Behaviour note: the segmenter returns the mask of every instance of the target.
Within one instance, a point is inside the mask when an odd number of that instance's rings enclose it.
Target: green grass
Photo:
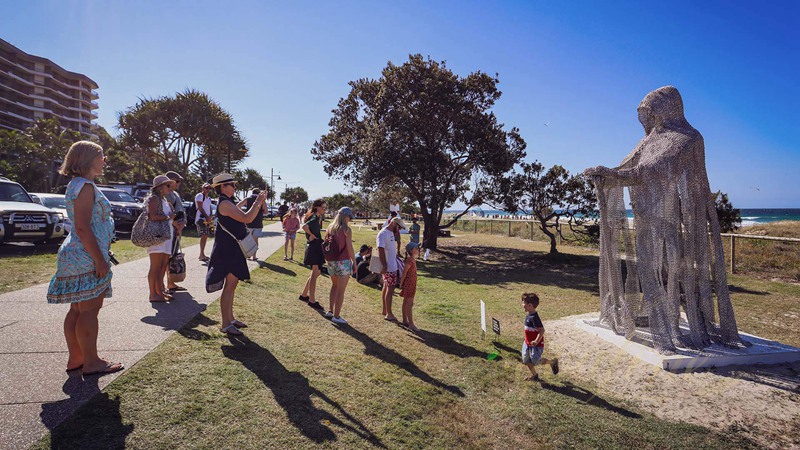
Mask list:
[[[521,382],[526,370],[519,362],[520,324],[524,314],[519,304],[520,292],[534,290],[543,297],[540,313],[545,320],[597,310],[597,257],[586,249],[564,247],[570,256],[556,264],[545,258],[546,244],[478,234],[440,240],[443,252],[420,264],[415,322],[425,331],[416,335],[381,319],[380,291],[353,283],[349,284],[342,314],[352,326],[337,328],[296,298],[310,271],[295,263],[282,261],[279,251],[252,274],[252,284],[240,284],[236,299],[237,317],[250,323],[245,339],[229,339],[219,332],[219,308],[217,302],[127,371],[38,444],[36,448],[75,448],[104,435],[106,446],[125,445],[131,448],[360,448],[375,447],[400,448],[748,448],[756,445],[740,436],[658,419],[590,382],[544,373],[542,385]],[[733,284],[757,293],[734,293],[742,329],[778,313],[772,301],[800,295],[795,288],[735,277]],[[499,361],[486,361],[486,352],[494,347],[479,335],[479,299],[486,301],[489,315],[500,319],[504,331],[497,344],[502,351]],[[762,330],[765,336],[799,340],[787,324]],[[355,233],[355,245],[374,242],[374,232],[365,229]],[[328,278],[320,279],[318,300],[327,305]],[[570,355],[560,355],[566,365]]]
[[[56,270],[56,261],[58,249],[58,245],[36,246],[1,245],[0,250],[0,261],[4,270],[0,270],[0,293],[10,292],[50,281]],[[134,246],[127,237],[112,244],[111,249],[119,262],[123,263],[147,257],[146,249]],[[195,230],[188,230],[182,237],[182,246],[187,247],[199,243]],[[15,268],[20,270],[5,270],[10,268]]]

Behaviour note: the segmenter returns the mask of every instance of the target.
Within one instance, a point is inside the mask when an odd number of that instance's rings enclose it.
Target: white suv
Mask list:
[[[32,242],[38,244],[43,244],[55,242],[62,238],[66,232],[63,222],[64,218],[62,214],[35,202],[22,186],[5,178],[0,177],[0,243],[7,242]]]

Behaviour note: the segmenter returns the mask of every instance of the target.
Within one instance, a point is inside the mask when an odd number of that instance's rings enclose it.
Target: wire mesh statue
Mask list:
[[[675,353],[676,346],[703,348],[714,342],[732,346],[741,345],[728,289],[720,230],[706,171],[703,137],[685,119],[682,99],[676,87],[666,86],[648,93],[638,107],[638,115],[646,135],[616,169],[597,166],[583,172],[592,178],[596,186],[600,211],[601,240],[599,277],[601,301],[601,321],[616,333],[632,339],[637,325],[649,325],[655,350],[663,354]],[[632,229],[626,215],[623,189],[629,187],[634,219]],[[688,336],[682,335],[679,326],[681,305],[685,310],[690,332]]]

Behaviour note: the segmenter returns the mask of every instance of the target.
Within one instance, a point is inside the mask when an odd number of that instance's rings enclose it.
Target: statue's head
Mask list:
[[[654,128],[663,127],[668,127],[672,124],[677,125],[682,125],[686,123],[682,99],[678,90],[672,86],[665,86],[648,93],[640,103],[638,109],[638,117],[645,130],[648,135]]]

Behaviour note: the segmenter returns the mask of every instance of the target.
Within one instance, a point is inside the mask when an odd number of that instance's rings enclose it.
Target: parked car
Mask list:
[[[61,213],[36,203],[21,185],[0,176],[0,242],[32,242],[36,244],[56,243],[65,235],[65,228],[63,222],[64,217]]]
[[[129,194],[123,191],[118,189],[99,186],[99,190],[104,194],[111,204],[116,231],[130,232],[135,222],[144,209],[143,205],[137,202],[135,198]]]
[[[64,224],[65,234],[69,234],[72,229],[72,224],[67,212],[66,206],[65,195],[60,194],[40,193],[29,193],[35,202],[40,204],[57,212],[61,213],[62,217],[63,217],[62,222]]]

